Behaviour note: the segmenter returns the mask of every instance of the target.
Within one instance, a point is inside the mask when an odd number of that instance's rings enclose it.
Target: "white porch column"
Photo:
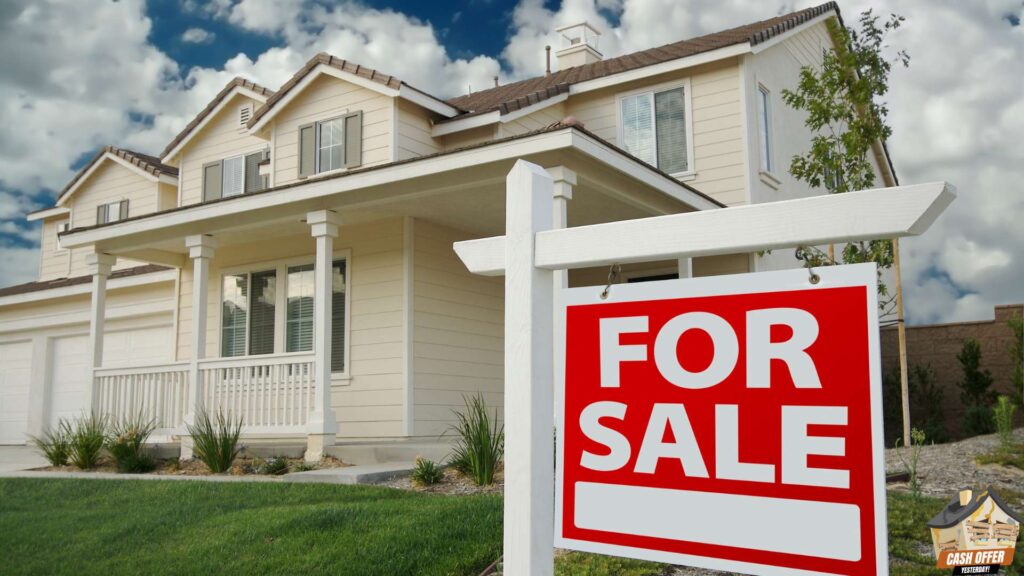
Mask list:
[[[553,315],[553,272],[533,266],[536,232],[549,229],[553,223],[552,180],[548,173],[534,164],[518,160],[508,176],[506,182],[504,411],[506,430],[504,520],[504,573],[508,576],[549,576],[553,573],[554,483],[552,432],[553,428]]]
[[[93,252],[86,255],[86,264],[92,277],[92,283],[89,338],[92,355],[91,368],[98,368],[102,366],[103,356],[106,292],[107,280],[116,261],[116,257],[103,253]],[[97,409],[95,399],[95,378],[92,378],[88,391],[87,404],[91,412]]]
[[[316,241],[314,300],[314,378],[315,389],[313,410],[309,415],[306,461],[318,461],[323,457],[325,447],[334,445],[337,429],[337,418],[331,406],[332,343],[333,241],[338,234],[338,227],[341,222],[339,214],[328,209],[307,213],[307,222]]]
[[[553,229],[567,228],[567,218],[568,202],[573,198],[573,189],[577,182],[577,176],[575,172],[563,166],[557,166],[547,170],[553,180]],[[568,270],[554,270],[554,286],[556,290],[568,287]]]
[[[198,415],[203,409],[203,392],[200,379],[199,364],[206,356],[209,282],[209,268],[217,243],[214,237],[206,235],[186,236],[185,243],[193,264],[192,295],[192,317],[190,374],[185,419],[185,424],[194,424]],[[191,437],[184,433],[180,435],[180,456],[182,460],[192,459],[192,449],[193,445]]]

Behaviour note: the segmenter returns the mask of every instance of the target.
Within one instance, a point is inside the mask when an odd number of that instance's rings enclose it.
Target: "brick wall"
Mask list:
[[[1013,334],[1007,323],[1012,315],[1021,315],[1024,305],[996,306],[994,320],[906,327],[908,365],[911,369],[916,364],[931,366],[937,384],[944,392],[944,408],[947,415],[946,428],[954,439],[960,437],[959,427],[965,408],[960,399],[960,389],[958,385],[962,378],[962,369],[957,357],[965,340],[974,339],[979,341],[982,351],[982,368],[990,371],[993,377],[993,389],[1003,395],[1011,392],[1011,373],[1014,365],[1010,356],[1009,349],[1013,341]],[[895,325],[881,330],[882,366],[884,375],[898,368],[898,335]]]

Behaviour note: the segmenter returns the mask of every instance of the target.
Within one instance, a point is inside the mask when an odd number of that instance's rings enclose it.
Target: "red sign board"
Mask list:
[[[881,388],[875,266],[871,264],[816,269],[821,281],[812,285],[807,271],[799,270],[615,285],[603,300],[600,286],[562,290],[556,354],[558,447],[556,490],[556,546],[601,553],[753,574],[887,574]]]

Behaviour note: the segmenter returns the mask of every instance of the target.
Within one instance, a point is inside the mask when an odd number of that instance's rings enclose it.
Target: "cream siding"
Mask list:
[[[545,128],[562,120],[566,115],[566,107],[564,102],[560,102],[535,111],[532,113],[515,119],[511,121],[499,124],[498,131],[498,138],[507,137]]]
[[[423,156],[443,151],[442,143],[431,135],[432,126],[430,113],[423,109],[402,99],[394,99],[399,122],[396,140],[397,144],[397,160],[401,160]]]
[[[39,280],[45,281],[59,278],[68,277],[71,265],[71,251],[67,249],[58,249],[57,229],[60,224],[68,221],[68,216],[62,216],[45,220],[42,224],[41,228]]]
[[[448,151],[479,144],[490,141],[495,139],[498,129],[496,125],[488,125],[443,136],[441,139],[445,150]]]
[[[617,102],[617,95],[649,88],[667,86],[688,78],[690,83],[694,153],[693,164],[694,177],[686,182],[701,191],[728,205],[742,204],[746,202],[746,179],[742,116],[738,62],[734,59],[723,61],[569,97],[566,112],[584,123],[585,128],[605,140],[617,145],[619,132]]]
[[[270,147],[267,140],[250,135],[246,127],[240,123],[239,111],[242,106],[249,106],[254,109],[262,104],[241,94],[235,94],[217,114],[207,119],[207,124],[191,139],[179,154],[178,163],[181,169],[181,205],[191,205],[203,202],[203,165],[223,160],[223,159],[264,150]]]
[[[351,112],[362,111],[362,167],[391,162],[393,144],[392,125],[394,114],[392,98],[331,76],[323,75],[313,81],[278,113],[272,121],[274,148],[272,152],[275,187],[298,181],[298,127],[314,122],[331,119]]]
[[[503,401],[504,308],[503,297],[503,279],[471,275],[452,250],[452,242],[471,238],[469,234],[422,220],[416,220],[414,228],[413,289],[414,393],[414,429],[417,436],[439,436],[453,421],[453,410],[464,411],[464,397],[481,392],[489,407],[502,415]]]
[[[348,288],[351,292],[349,380],[335,380],[332,387],[332,402],[339,421],[338,437],[351,438],[394,437],[404,435],[404,392],[403,369],[404,347],[402,329],[403,314],[402,277],[403,226],[400,218],[366,224],[342,226],[334,245],[336,251],[350,250]],[[207,327],[207,358],[220,357],[220,321],[221,279],[225,271],[264,270],[282,260],[311,263],[315,249],[314,239],[307,234],[218,248],[211,263]],[[191,356],[193,274],[189,264],[182,272],[179,297],[178,360],[188,360]]]

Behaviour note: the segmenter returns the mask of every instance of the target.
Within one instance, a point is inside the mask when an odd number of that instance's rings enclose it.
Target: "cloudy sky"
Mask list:
[[[24,222],[24,213],[53,204],[54,195],[100,147],[110,144],[156,154],[229,79],[239,74],[272,88],[278,87],[313,54],[322,50],[379,69],[442,97],[489,85],[496,74],[506,81],[543,73],[543,45],[556,43],[550,32],[557,26],[586,19],[603,29],[602,48],[607,57],[638,50],[801,9],[819,2],[768,0],[567,0],[562,3],[538,0],[381,1],[351,2],[292,0],[5,0],[0,3],[0,173],[0,287],[33,280],[37,271],[39,228]],[[911,67],[894,71],[889,99],[894,136],[889,146],[902,184],[945,179],[959,187],[959,200],[925,236],[903,241],[905,301],[911,323],[990,318],[993,304],[1024,302],[1024,33],[1022,0],[839,0],[848,24],[869,7],[884,14],[898,10],[908,21],[890,40],[911,54]]]

